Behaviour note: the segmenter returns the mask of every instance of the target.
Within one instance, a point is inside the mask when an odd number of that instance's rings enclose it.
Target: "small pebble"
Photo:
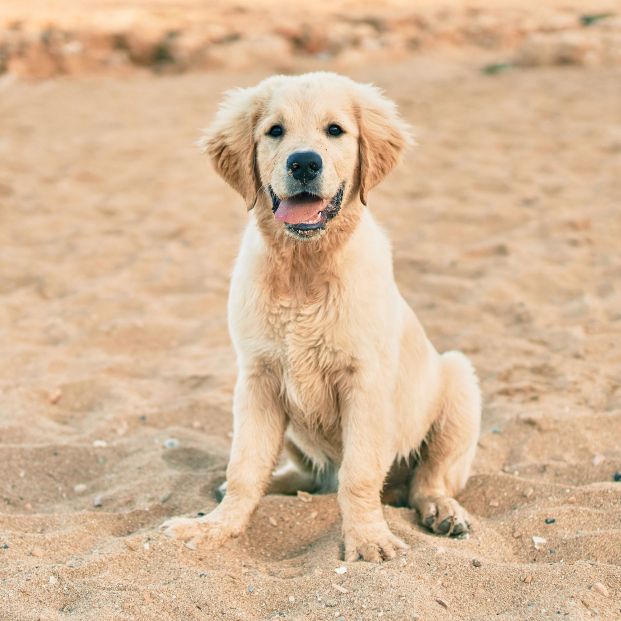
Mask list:
[[[497,434],[501,434],[502,432],[501,428],[499,426],[495,425],[490,429],[491,433]]]
[[[180,443],[177,439],[173,438],[169,438],[165,440],[164,440],[163,444],[165,448],[170,449],[178,448]]]
[[[618,471],[613,474],[613,480],[616,482],[621,482],[621,471]]]
[[[60,400],[62,396],[62,391],[61,389],[57,389],[52,392],[48,395],[48,400],[50,404],[57,404]]]
[[[574,504],[578,501],[577,500],[575,496],[569,496],[571,497],[567,498],[567,502],[570,504]]]
[[[255,589],[253,585],[248,585],[247,590],[248,593],[254,593]]]
[[[77,484],[73,487],[75,493],[80,494],[86,491],[87,487],[86,484],[80,483],[81,484]]]
[[[496,508],[499,507],[499,502],[495,500],[491,500],[489,503],[489,506],[492,507]]]
[[[9,544],[5,543],[3,544],[2,544],[1,548],[7,550],[5,549],[9,549]]]
[[[278,524],[275,518],[271,516],[269,518],[269,523],[273,526],[277,526]]]
[[[97,440],[93,441],[93,447],[100,448],[101,448],[107,447],[107,442],[104,440]]]
[[[593,583],[592,590],[593,590],[599,593],[605,597],[609,597],[609,592],[607,588],[603,583],[599,582],[598,582],[594,584]]]
[[[312,500],[312,495],[307,492],[301,491],[301,490],[297,492],[297,497],[303,502],[310,503]]]
[[[533,578],[532,575],[529,574],[522,578],[522,581],[527,584],[529,584],[531,583]]]
[[[288,600],[290,603],[294,603],[295,601],[295,597],[292,595],[291,594],[288,598]]]
[[[93,506],[96,507],[101,507],[103,503],[102,501],[102,497],[99,495],[98,495],[93,498]]]
[[[53,585],[57,584],[58,581],[56,577],[52,575],[52,576],[49,577],[49,584]]]
[[[547,541],[545,538],[538,536],[533,536],[532,539],[534,545],[536,549],[540,549]]]
[[[318,512],[316,511],[312,511],[314,512],[311,512],[310,516],[309,516],[311,520],[316,518],[318,514]]]
[[[481,561],[477,559],[473,559],[472,562],[472,564],[473,566],[478,568],[482,566],[482,565]]]
[[[43,555],[43,551],[40,547],[36,546],[31,550],[31,555],[34,557],[42,557]]]
[[[544,522],[549,525],[552,524],[554,524],[556,521],[556,519],[551,517],[547,517],[549,518],[545,518]]]
[[[333,588],[343,594],[348,593],[348,589],[338,584],[334,583],[332,583]]]
[[[345,574],[347,571],[347,567],[345,566],[340,566],[334,570],[335,572],[336,573],[340,575]]]
[[[604,456],[600,454],[596,454],[592,459],[592,465],[597,466],[601,464],[605,461],[605,457]]]
[[[326,607],[336,607],[337,605],[337,604],[336,600],[332,599],[326,599],[324,603]]]
[[[437,598],[434,600],[441,606],[446,609],[448,609],[448,604],[441,599]]]

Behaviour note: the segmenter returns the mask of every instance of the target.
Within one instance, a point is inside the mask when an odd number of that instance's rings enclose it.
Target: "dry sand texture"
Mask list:
[[[406,558],[382,565],[348,564],[341,574],[339,518],[335,497],[265,497],[246,535],[217,550],[192,551],[159,535],[158,526],[168,516],[213,508],[212,489],[223,480],[230,438],[234,358],[226,331],[225,308],[229,275],[246,215],[241,200],[219,180],[192,146],[200,127],[209,121],[223,88],[257,82],[268,70],[174,76],[85,77],[26,83],[4,79],[0,96],[0,620],[73,619],[133,620],[290,619],[484,620],[621,618],[621,483],[612,480],[621,467],[621,205],[621,71],[617,66],[516,68],[494,75],[482,74],[478,56],[435,53],[388,64],[351,69],[353,77],[381,84],[417,129],[419,147],[371,197],[370,207],[393,238],[397,280],[439,349],[462,348],[472,357],[480,373],[485,402],[483,431],[472,477],[460,499],[476,520],[469,540],[443,540],[420,529],[411,510],[386,508],[390,526],[412,546]]]

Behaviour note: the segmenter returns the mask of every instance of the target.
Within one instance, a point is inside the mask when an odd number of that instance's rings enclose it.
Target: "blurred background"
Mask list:
[[[143,66],[156,72],[178,73],[190,70],[235,70],[259,67],[284,72],[301,69],[308,63],[347,66],[399,61],[418,53],[436,49],[494,51],[496,60],[521,66],[562,65],[614,65],[620,62],[618,3],[611,0],[587,3],[570,0],[552,0],[540,3],[524,0],[472,1],[460,2],[423,0],[415,3],[401,0],[344,0],[339,2],[316,0],[304,4],[274,0],[213,0],[209,2],[154,0],[92,0],[87,3],[74,0],[4,0],[1,10],[0,72],[35,78],[91,73],[120,73]]]
[[[533,0],[279,2],[164,0],[3,0],[0,4],[0,577],[1,619],[449,619],[617,618],[621,611],[621,252],[621,8],[617,1]],[[413,548],[407,558],[379,568],[358,563],[339,573],[340,520],[335,498],[264,498],[247,535],[217,551],[190,551],[160,537],[158,526],[168,516],[212,509],[214,487],[223,480],[229,447],[235,362],[225,323],[229,277],[246,218],[243,201],[218,178],[194,145],[226,89],[253,84],[274,72],[291,73],[317,69],[335,70],[382,87],[414,128],[418,145],[370,197],[369,207],[392,239],[397,282],[439,350],[461,348],[476,362],[485,398],[483,428],[473,475],[460,499],[475,518],[476,529],[467,541],[442,541],[419,528],[411,510],[386,508],[390,525]]]

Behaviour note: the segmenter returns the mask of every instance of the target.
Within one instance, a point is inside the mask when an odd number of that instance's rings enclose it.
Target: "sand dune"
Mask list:
[[[485,398],[484,424],[474,474],[460,499],[475,518],[475,530],[468,540],[444,540],[420,529],[411,510],[386,508],[390,526],[412,546],[407,557],[379,566],[355,562],[340,574],[340,520],[334,496],[264,498],[247,534],[220,549],[192,551],[159,535],[158,525],[168,516],[213,508],[212,489],[223,480],[228,451],[234,359],[226,331],[225,308],[229,275],[246,215],[241,201],[219,180],[192,146],[200,128],[209,121],[223,88],[256,82],[262,73],[56,80],[30,84],[4,83],[0,91],[0,620],[40,619],[475,619],[621,619],[621,483],[612,480],[621,467],[621,180],[621,72],[616,68],[511,70],[496,76],[483,75],[475,61],[427,58],[357,70],[353,76],[382,85],[416,127],[419,146],[371,198],[370,208],[393,237],[397,280],[439,349],[463,348],[478,366]]]

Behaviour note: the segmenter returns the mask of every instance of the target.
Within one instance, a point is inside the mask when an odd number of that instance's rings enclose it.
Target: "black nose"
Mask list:
[[[319,154],[313,151],[293,152],[288,158],[286,163],[287,169],[296,180],[306,183],[312,180],[318,175],[322,168],[322,160]]]

